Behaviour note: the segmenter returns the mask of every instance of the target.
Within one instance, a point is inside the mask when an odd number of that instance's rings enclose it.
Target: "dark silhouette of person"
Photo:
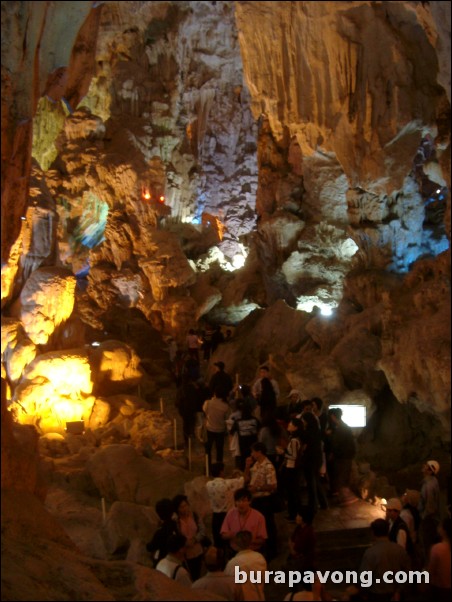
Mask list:
[[[221,326],[217,325],[213,333],[212,332],[211,343],[211,349],[212,353],[214,353],[220,344],[224,342],[224,336],[221,329]]]
[[[224,391],[228,397],[233,388],[233,382],[232,378],[225,370],[225,365],[223,361],[219,361],[214,363],[216,370],[212,376],[209,382],[209,389],[213,395],[215,391],[220,386]]]
[[[178,534],[178,529],[175,520],[173,520],[174,507],[172,501],[168,498],[162,498],[156,502],[155,509],[160,521],[160,525],[154,534],[150,542],[147,543],[146,548],[150,554],[155,568],[159,561],[163,559],[168,553],[167,543],[170,536]]]

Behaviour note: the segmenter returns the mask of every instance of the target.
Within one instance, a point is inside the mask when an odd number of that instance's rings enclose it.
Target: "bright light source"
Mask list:
[[[441,189],[437,189],[436,192],[438,195],[441,191]]]
[[[336,408],[340,408],[342,411],[342,419],[348,426],[353,427],[366,427],[366,406],[360,405],[345,404],[343,405],[330,405],[328,409]]]
[[[244,255],[239,254],[235,254],[237,255],[234,255],[232,262],[234,269],[239,269],[244,266],[245,262],[246,259]]]
[[[333,314],[333,310],[337,307],[337,303],[334,300],[329,303],[322,302],[317,296],[304,296],[298,298],[297,307],[296,309],[300,311],[304,311],[308,313],[311,313],[316,310],[320,312],[323,316],[330,316]]]
[[[100,343],[96,341],[95,341],[91,343],[91,346],[96,347],[100,346]]]
[[[150,200],[151,198],[151,194],[149,188],[145,186],[142,186],[142,199],[145,200]]]

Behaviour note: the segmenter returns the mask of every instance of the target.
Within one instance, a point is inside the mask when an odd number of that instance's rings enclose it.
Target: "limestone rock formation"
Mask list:
[[[202,368],[206,379],[219,359],[242,382],[253,382],[260,364],[268,363],[284,397],[293,386],[328,403],[364,403],[369,422],[359,437],[360,457],[375,470],[410,471],[433,450],[444,451],[450,443],[450,3],[446,2],[190,2],[2,2],[2,398],[2,455],[7,461],[3,483],[7,492],[7,541],[20,534],[7,560],[6,597],[25,600],[32,583],[44,600],[48,586],[42,568],[42,551],[49,542],[48,563],[63,574],[48,599],[192,599],[190,595],[143,565],[142,542],[116,524],[108,540],[111,553],[127,540],[131,563],[108,564],[100,537],[91,543],[98,560],[81,559],[66,535],[53,524],[29,492],[45,500],[44,473],[53,483],[68,455],[70,468],[63,478],[78,486],[77,494],[143,506],[174,492],[187,475],[170,452],[178,358],[170,357],[166,339],[173,337],[182,353],[187,331],[219,325],[235,331]],[[23,510],[27,502],[41,522],[34,548],[26,538],[31,521]],[[83,436],[65,432],[67,421],[83,422]],[[166,415],[157,413],[153,404],[164,394],[169,401]],[[25,577],[16,569],[27,554],[34,562]],[[66,527],[86,550],[88,534]],[[113,571],[127,584],[121,592],[111,584]],[[24,425],[11,424],[11,410]],[[202,483],[192,496],[202,499]],[[77,567],[69,574],[63,563]]]

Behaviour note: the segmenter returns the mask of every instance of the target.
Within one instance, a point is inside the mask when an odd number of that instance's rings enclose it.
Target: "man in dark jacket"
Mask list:
[[[230,375],[225,372],[225,365],[223,361],[219,361],[214,363],[215,368],[215,372],[212,376],[209,382],[209,389],[213,395],[219,386],[226,396],[226,398],[228,397],[233,388],[233,381]]]
[[[411,558],[413,556],[414,548],[408,528],[404,520],[399,516],[402,509],[401,501],[397,498],[390,498],[386,504],[386,518],[389,523],[389,540],[395,542],[405,549]]]
[[[209,395],[198,379],[191,375],[186,375],[177,393],[176,405],[183,421],[183,426],[184,440],[187,445],[189,437],[194,437],[196,418],[197,413],[202,411],[202,405]]]

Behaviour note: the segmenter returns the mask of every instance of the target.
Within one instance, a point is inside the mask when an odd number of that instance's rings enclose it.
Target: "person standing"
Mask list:
[[[176,406],[183,422],[184,443],[188,445],[188,439],[194,436],[197,413],[201,411],[203,403],[205,400],[205,392],[200,385],[199,381],[193,375],[187,374],[183,376],[182,383],[178,390],[176,402]]]
[[[289,422],[287,429],[290,437],[285,451],[281,474],[281,488],[287,503],[287,519],[291,522],[295,521],[300,504],[300,484],[302,469],[301,463],[303,451],[303,446],[301,439],[302,421],[296,418],[292,418]]]
[[[302,507],[297,514],[296,519],[296,526],[289,540],[289,548],[290,552],[288,560],[290,567],[299,571],[314,571],[316,561],[315,557],[316,553],[316,538],[313,526],[313,516],[310,510],[306,507]]]
[[[440,489],[438,480],[436,475],[439,473],[440,467],[439,463],[434,460],[429,460],[422,466],[422,473],[424,477],[422,483],[418,508],[421,519],[419,529],[419,536],[425,562],[427,561],[431,547],[437,540],[437,530],[440,518]]]
[[[287,397],[289,401],[287,405],[285,406],[284,411],[284,418],[287,424],[288,424],[291,419],[296,417],[301,411],[301,395],[299,389],[292,389]]]
[[[192,581],[189,573],[185,567],[185,549],[187,538],[183,535],[179,533],[169,537],[167,544],[168,553],[163,559],[159,561],[156,567],[156,570],[166,575],[166,576],[184,586],[191,587]]]
[[[176,523],[180,534],[184,535],[186,539],[185,550],[185,558],[191,577],[193,581],[200,577],[203,557],[203,547],[201,543],[205,536],[204,526],[197,515],[191,509],[187,496],[180,494],[173,497],[173,506],[177,516]]]
[[[303,426],[303,430],[301,435],[301,439],[304,445],[303,461],[303,469],[307,487],[308,499],[308,505],[314,517],[319,507],[322,509],[328,509],[328,504],[327,497],[322,485],[321,478],[321,469],[323,464],[322,445],[321,434],[318,421],[315,415],[309,412],[303,413],[301,419]]]
[[[167,555],[168,551],[167,546],[170,536],[178,533],[177,525],[173,518],[174,508],[171,500],[167,498],[162,498],[156,502],[155,509],[160,521],[159,527],[154,534],[151,540],[145,547],[151,556],[154,567],[155,568],[159,561],[163,559]]]
[[[221,535],[221,527],[228,511],[234,507],[234,492],[244,486],[244,476],[238,476],[234,478],[225,479],[224,474],[225,466],[223,462],[212,463],[211,470],[212,479],[205,484],[212,509],[212,531],[214,546],[219,549],[224,547],[225,542]]]
[[[191,586],[193,590],[201,590],[208,594],[213,593],[228,601],[238,601],[243,600],[241,584],[235,583],[234,577],[225,573],[224,568],[224,557],[223,550],[212,546],[207,549],[204,560],[207,572],[204,576],[194,582]]]
[[[276,417],[277,397],[272,381],[269,378],[265,377],[261,379],[260,388],[260,394],[257,400],[258,405],[260,410],[260,415],[262,421],[268,417]]]
[[[199,355],[199,348],[202,342],[195,330],[191,327],[186,338],[187,350],[189,357],[195,359],[198,364],[200,360]]]
[[[223,389],[226,394],[226,398],[228,398],[230,393],[234,387],[232,378],[225,370],[225,365],[223,361],[219,361],[214,363],[215,370],[216,370],[210,379],[209,384],[209,389],[213,395],[218,386]]]
[[[266,456],[266,449],[264,444],[257,442],[251,446],[251,456],[247,458],[245,466],[245,483],[253,495],[252,504],[253,508],[262,513],[265,518],[268,535],[266,554],[267,561],[277,555],[277,535],[274,514],[274,495],[277,490],[277,478],[275,468],[271,462]]]
[[[288,437],[287,432],[280,424],[274,415],[266,414],[262,419],[260,428],[258,434],[258,440],[265,445],[267,451],[266,454],[268,458],[273,464],[278,471],[280,461],[280,453],[278,448],[282,442],[287,442]]]
[[[356,454],[356,446],[354,436],[352,430],[342,419],[342,410],[339,408],[330,408],[328,412],[328,418],[331,428],[331,432],[329,436],[331,476],[331,488],[333,495],[336,494],[340,505],[347,505],[348,503],[356,501],[356,497],[351,494],[350,487],[351,473],[353,460]]]
[[[410,556],[412,556],[414,552],[414,548],[409,531],[408,527],[405,522],[400,516],[402,505],[398,498],[390,498],[386,504],[386,518],[389,523],[389,540],[398,544],[405,549]]]
[[[236,541],[236,537],[239,532],[245,530],[250,532],[252,537],[249,546],[252,550],[257,551],[261,550],[267,539],[267,532],[265,518],[260,512],[251,507],[252,493],[246,488],[240,488],[234,494],[234,499],[235,507],[228,512],[223,522],[221,529],[221,535],[223,539],[229,543],[232,550],[236,552],[240,549]]]
[[[420,517],[418,509],[418,505],[420,497],[420,491],[412,490],[407,489],[403,495],[401,500],[403,506],[400,515],[407,525],[413,544],[416,544],[418,540],[418,533],[420,521]]]
[[[235,578],[236,574],[236,569],[246,573],[247,577],[246,581],[241,585],[243,594],[243,601],[265,601],[264,585],[264,581],[257,583],[250,579],[250,572],[253,571],[255,575],[258,570],[262,576],[267,569],[267,562],[264,556],[252,548],[252,535],[250,531],[246,530],[241,530],[236,535],[235,540],[237,548],[237,554],[229,560],[225,568],[225,573]]]
[[[441,541],[432,545],[430,550],[429,559],[427,567],[430,577],[429,589],[430,599],[436,602],[445,602],[451,600],[451,517],[446,517],[441,523],[438,528],[438,533],[440,537]]]
[[[220,344],[224,342],[224,336],[220,325],[217,325],[214,330],[211,337],[211,350],[212,354],[214,353]]]
[[[219,386],[215,389],[214,396],[210,399],[206,400],[203,405],[203,411],[206,417],[207,442],[205,444],[205,450],[208,457],[209,469],[212,463],[211,454],[212,448],[215,443],[216,451],[216,462],[223,462],[224,445],[227,427],[226,420],[230,410],[227,400],[227,394],[223,387]]]
[[[249,401],[245,399],[244,401],[239,401],[238,406],[240,413],[240,417],[235,420],[229,432],[233,435],[236,431],[238,434],[239,448],[240,454],[238,460],[238,468],[244,471],[245,467],[246,459],[251,455],[251,446],[257,441],[260,424],[258,419],[253,414]]]
[[[279,386],[276,380],[272,378],[270,372],[270,368],[266,365],[259,367],[259,377],[255,382],[252,387],[252,393],[255,399],[259,400],[261,395],[262,389],[262,379],[266,378],[270,379],[274,391],[276,396],[276,400],[278,400],[280,395],[280,391]]]
[[[211,326],[207,325],[206,329],[203,331],[202,338],[202,343],[201,347],[203,354],[203,361],[209,361],[211,354],[211,347],[213,330]]]
[[[406,551],[399,545],[390,541],[388,536],[389,530],[389,522],[381,518],[373,521],[370,525],[374,539],[374,543],[366,550],[361,561],[359,572],[367,571],[371,571],[372,575],[372,584],[368,587],[362,588],[362,592],[367,596],[366,599],[370,602],[382,602],[400,599],[400,587],[395,579],[390,583],[386,581],[383,577],[386,572],[390,571],[394,574],[400,571],[406,572],[410,570],[411,566],[409,557]]]

